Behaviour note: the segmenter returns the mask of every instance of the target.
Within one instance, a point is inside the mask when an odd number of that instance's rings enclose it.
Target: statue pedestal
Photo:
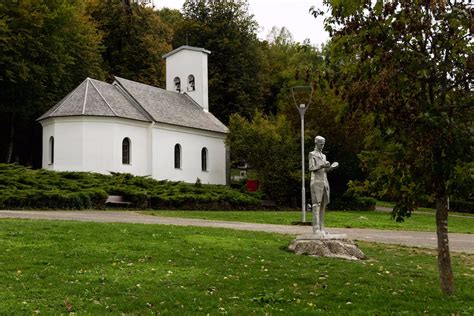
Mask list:
[[[302,235],[297,236],[295,240],[292,241],[288,247],[289,250],[297,254],[301,254],[319,257],[323,257],[340,258],[348,260],[360,260],[365,258],[364,254],[351,240],[347,239],[347,236],[343,234],[335,234],[319,233],[320,232],[314,234]]]

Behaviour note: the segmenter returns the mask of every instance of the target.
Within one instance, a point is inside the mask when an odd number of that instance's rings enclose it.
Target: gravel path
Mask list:
[[[0,218],[18,218],[29,219],[62,220],[105,222],[135,223],[186,226],[193,226],[223,228],[248,231],[256,231],[294,235],[306,234],[311,233],[311,226],[299,226],[267,224],[250,223],[226,221],[216,221],[197,219],[162,217],[145,215],[129,211],[16,211],[0,210]],[[358,240],[427,248],[437,248],[437,243],[436,233],[428,232],[398,231],[369,229],[345,228],[328,228],[329,233],[346,234],[349,239]],[[462,252],[474,254],[474,234],[469,234],[449,233],[450,250],[454,252]]]

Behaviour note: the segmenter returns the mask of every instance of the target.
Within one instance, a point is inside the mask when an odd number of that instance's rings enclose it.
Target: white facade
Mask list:
[[[151,176],[155,179],[160,180],[183,181],[193,183],[199,178],[202,183],[217,184],[226,184],[226,151],[224,141],[226,135],[207,131],[197,131],[193,129],[159,123],[150,123],[118,118],[79,116],[77,117],[63,117],[51,118],[41,121],[43,128],[43,168],[48,170],[65,171],[86,171],[107,174],[111,172],[129,173],[141,176]],[[130,164],[124,164],[122,160],[122,143],[125,138],[130,139]],[[179,169],[174,167],[175,155],[174,148],[177,143],[181,148],[181,165]],[[204,147],[207,151],[207,169],[202,171],[202,158],[201,153]],[[52,136],[54,140],[54,146],[50,141]],[[53,161],[51,161],[51,151],[53,151]]]
[[[208,54],[211,54],[207,50],[184,46],[168,54],[164,55],[166,59],[166,90],[170,91],[174,91],[187,94],[206,111],[209,111],[208,98]],[[189,80],[194,79],[194,86]],[[177,86],[177,80],[179,83],[179,89]]]

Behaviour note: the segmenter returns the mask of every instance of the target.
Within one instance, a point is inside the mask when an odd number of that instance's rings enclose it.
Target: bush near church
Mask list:
[[[181,182],[157,181],[149,178],[117,173],[110,175],[82,172],[56,172],[44,170],[35,170],[18,165],[10,164],[0,164],[0,209],[29,209],[33,208],[42,209],[104,209],[106,200],[108,195],[123,195],[127,201],[131,201],[133,208],[176,209],[253,209],[259,206],[260,200],[253,195],[235,190],[223,185],[190,184]]]

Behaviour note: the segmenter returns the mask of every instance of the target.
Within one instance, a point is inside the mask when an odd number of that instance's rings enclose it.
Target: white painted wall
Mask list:
[[[82,122],[75,120],[67,120],[51,118],[41,122],[43,126],[43,168],[53,170],[82,171],[82,153],[83,149],[82,134]],[[50,137],[54,137],[54,163],[50,165],[49,156],[49,143]]]
[[[131,173],[137,175],[152,175],[148,161],[150,155],[148,123],[116,118],[86,117],[80,117],[69,117],[51,118],[42,122],[43,126],[43,168],[60,171],[87,171],[107,174],[111,171]],[[126,136],[131,140],[131,163],[127,165],[122,164],[122,141]],[[49,139],[52,135],[55,140],[55,148],[54,163],[49,165]]]
[[[219,184],[226,184],[226,151],[224,141],[226,135],[218,133],[158,123],[151,123],[115,118],[78,116],[70,117],[50,118],[41,122],[43,126],[43,168],[51,170],[64,171],[86,171],[107,174],[111,172],[125,172],[142,176],[149,175],[158,180],[182,181],[191,183],[195,183],[198,177],[202,183]],[[131,165],[122,165],[122,141],[126,136],[131,140]],[[174,147],[178,142],[181,146],[182,152],[181,169],[174,169]],[[53,164],[49,164],[49,139],[52,135],[55,140],[55,158]],[[204,146],[208,151],[208,171],[202,171],[201,164],[201,151]]]
[[[179,77],[181,82],[181,93],[186,93],[206,111],[209,111],[208,96],[208,68],[207,53],[187,49],[183,49],[171,55],[166,58],[166,90],[175,91],[174,80],[175,77]],[[188,91],[188,77],[191,73],[195,78],[195,91]]]
[[[226,151],[224,141],[225,135],[217,133],[202,131],[198,131],[183,127],[164,125],[166,124],[156,124],[160,126],[154,130],[153,141],[155,153],[153,164],[153,177],[161,180],[166,179],[174,181],[182,181],[191,183],[195,183],[198,177],[203,183],[218,184],[226,184]],[[181,169],[174,169],[174,147],[178,142],[181,146]],[[201,151],[204,146],[208,151],[208,171],[202,171],[201,164]]]

